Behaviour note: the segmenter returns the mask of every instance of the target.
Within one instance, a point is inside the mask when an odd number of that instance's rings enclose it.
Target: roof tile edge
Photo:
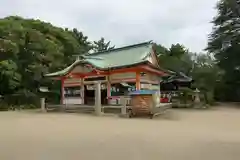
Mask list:
[[[123,50],[128,48],[132,48],[146,45],[153,45],[153,41],[152,40],[144,42],[131,45],[129,45],[117,48],[111,49],[106,51],[102,51],[91,53],[92,54],[87,53],[82,55],[83,56],[89,57],[88,56],[90,57],[91,56],[97,55],[102,53],[106,53],[114,51]]]

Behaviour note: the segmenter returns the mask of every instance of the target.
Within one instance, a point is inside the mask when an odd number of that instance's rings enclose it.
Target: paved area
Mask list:
[[[158,159],[168,160],[240,160],[240,109],[231,109],[221,108],[213,110],[205,111],[197,110],[173,110],[166,116],[151,120],[142,118],[132,119],[125,119],[114,117],[95,117],[90,115],[78,114],[47,113],[17,112],[0,112],[0,160],[80,160],[92,160],[96,159],[101,160],[160,160]]]

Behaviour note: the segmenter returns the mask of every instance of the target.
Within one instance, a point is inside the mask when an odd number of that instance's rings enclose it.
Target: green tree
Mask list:
[[[83,35],[83,33],[79,31],[75,28],[72,30],[68,30],[73,36],[77,41],[81,47],[81,52],[78,54],[84,54],[88,53],[92,48],[93,50],[93,45],[91,43],[88,39],[88,37]]]
[[[161,45],[156,45],[156,51],[158,55],[159,59],[160,65],[164,68],[175,71],[176,72],[182,72],[186,74],[188,74],[190,71],[192,67],[192,61],[191,52],[190,54],[186,48],[182,45],[178,44],[174,45],[172,45],[171,48],[168,49],[164,47]]]
[[[158,57],[166,55],[170,54],[169,53],[169,52],[168,48],[167,48],[160,44],[156,44],[155,42],[154,47],[154,48]]]
[[[186,46],[180,45],[179,43],[174,45],[173,43],[172,45],[169,49],[169,54],[172,56],[176,57],[181,58],[181,56],[182,56],[187,53],[188,53],[188,50],[184,47]]]
[[[86,47],[85,42],[80,44],[80,39],[78,39],[69,31],[54,26],[49,23],[46,23],[39,20],[27,19],[15,16],[5,17],[7,18],[0,19],[0,77],[1,81],[0,86],[0,91],[2,95],[16,92],[16,91],[24,89],[32,92],[36,92],[40,84],[45,81],[42,80],[43,76],[41,76],[47,72],[51,72],[65,68],[67,66],[73,62],[72,55],[81,54]]]
[[[205,98],[210,104],[213,100],[213,95],[216,87],[221,79],[221,75],[222,73],[218,66],[217,66],[214,58],[210,54],[196,53],[192,53],[187,50],[183,45],[177,44],[176,45],[172,45],[170,49],[165,48],[161,45],[157,45],[156,47],[156,51],[158,52],[159,59],[161,67],[180,73],[181,72],[190,77],[193,78],[194,82],[195,83],[191,86],[200,89],[205,96]]]
[[[110,41],[106,42],[105,43],[105,39],[103,38],[99,39],[101,40],[95,41],[93,43],[93,49],[95,52],[99,52],[113,49],[115,48],[115,46],[111,46],[111,42]]]
[[[0,63],[0,72],[1,70],[0,77],[0,95],[9,94],[13,93],[15,89],[19,87],[21,83],[21,76],[17,71],[17,66],[15,62],[11,60],[2,60]]]
[[[200,53],[194,55],[193,67],[189,75],[194,79],[194,82],[193,87],[195,87],[199,89],[204,95],[207,102],[208,103],[212,103],[214,100],[214,95],[216,87],[221,79],[222,73],[218,66],[217,66],[213,57],[209,54],[206,54]]]
[[[239,44],[240,38],[240,23],[239,19],[240,15],[240,2],[236,0],[220,0],[217,4],[218,15],[213,19],[214,28],[211,34],[210,33],[209,41],[207,49],[210,53],[213,53],[216,59],[218,65],[224,72],[221,85],[225,85],[220,87],[223,89],[218,91],[223,93],[221,99],[222,100],[235,101],[239,101],[240,97],[240,80],[239,82],[240,76],[240,42]]]

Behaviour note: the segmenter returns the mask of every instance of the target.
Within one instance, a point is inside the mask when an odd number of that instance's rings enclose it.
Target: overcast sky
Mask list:
[[[184,45],[194,52],[201,52],[206,46],[207,40],[207,36],[211,31],[212,25],[210,22],[217,12],[214,8],[217,0],[135,0],[65,0],[61,2],[61,0],[0,0],[0,17],[3,17],[11,15],[19,15],[28,18],[36,18],[50,22],[55,25],[63,27],[77,28],[90,38],[90,40],[97,40],[103,37],[110,41],[117,46],[121,46],[151,40],[168,47],[174,43],[180,43]]]

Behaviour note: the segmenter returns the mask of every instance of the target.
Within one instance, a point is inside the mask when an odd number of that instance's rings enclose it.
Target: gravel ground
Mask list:
[[[148,160],[176,160],[240,160],[240,109],[227,108],[219,108],[212,110],[173,110],[165,116],[154,119],[141,118],[131,119],[127,119],[109,116],[101,117],[97,117],[89,115],[79,114],[47,113],[39,113],[23,111],[19,112],[0,112],[0,160],[91,160]]]

